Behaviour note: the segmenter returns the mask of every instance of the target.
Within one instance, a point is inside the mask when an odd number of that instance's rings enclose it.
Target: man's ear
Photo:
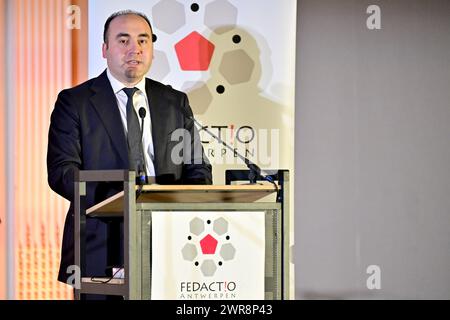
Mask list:
[[[105,43],[103,43],[102,46],[102,57],[106,59],[106,52],[108,48],[107,44]]]

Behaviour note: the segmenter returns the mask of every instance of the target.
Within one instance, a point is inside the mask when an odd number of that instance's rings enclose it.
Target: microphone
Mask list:
[[[249,180],[250,184],[256,184],[256,181],[259,179],[265,180],[274,184],[278,191],[277,186],[272,176],[268,175],[262,175],[261,172],[262,171],[259,166],[252,162],[246,157],[242,155],[236,150],[235,150],[219,137],[204,127],[192,116],[188,114],[187,110],[183,107],[180,108],[185,117],[191,120],[198,126],[204,130],[217,141],[239,157],[247,166],[249,170]]]
[[[141,119],[141,142],[142,142],[144,126],[144,120],[146,115],[146,111],[144,107],[140,107],[139,111],[138,109],[139,116]]]
[[[141,147],[144,163],[144,167],[143,169],[141,165],[139,172],[137,173],[138,175],[137,180],[140,185],[149,183],[148,182],[148,178],[146,172],[147,165],[143,147],[143,141],[142,143],[143,138],[144,126],[144,121],[146,114],[146,110],[144,107],[140,107],[138,111],[139,115],[141,119],[141,137],[140,141]]]

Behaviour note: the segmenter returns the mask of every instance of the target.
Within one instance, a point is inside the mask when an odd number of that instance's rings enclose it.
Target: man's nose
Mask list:
[[[128,49],[129,53],[141,53],[142,51],[142,47],[139,43],[138,41],[131,41],[129,46]]]

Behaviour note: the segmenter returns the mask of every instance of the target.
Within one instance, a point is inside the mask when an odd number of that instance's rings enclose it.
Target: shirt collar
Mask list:
[[[110,71],[108,67],[107,69],[107,76],[109,80],[112,87],[114,93],[117,94],[126,86],[113,76]],[[146,78],[144,76],[139,83],[138,81],[138,83],[134,86],[137,88],[145,95],[146,95],[146,90],[145,86],[146,82]]]

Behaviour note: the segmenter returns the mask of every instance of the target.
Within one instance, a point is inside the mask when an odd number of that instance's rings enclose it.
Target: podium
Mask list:
[[[82,274],[85,266],[85,226],[87,218],[123,218],[124,234],[124,278],[103,278],[82,277],[79,288],[75,288],[75,299],[80,299],[80,294],[121,295],[124,299],[141,300],[151,299],[151,290],[152,278],[159,275],[152,275],[151,256],[151,240],[152,212],[161,211],[181,212],[188,211],[264,211],[265,221],[264,297],[269,300],[289,298],[291,289],[290,276],[289,201],[289,171],[279,171],[278,185],[267,183],[262,184],[226,185],[153,185],[135,186],[135,171],[121,170],[107,170],[105,171],[78,171],[75,178],[75,264],[79,266]],[[119,181],[123,182],[123,191],[90,208],[85,209],[86,182]],[[136,201],[136,191],[141,188],[139,196]]]

